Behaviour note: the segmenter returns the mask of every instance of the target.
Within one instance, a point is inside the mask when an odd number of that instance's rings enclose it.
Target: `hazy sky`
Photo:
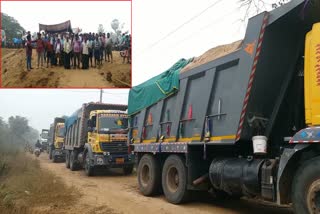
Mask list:
[[[169,68],[177,61],[182,58],[189,58],[200,55],[206,51],[218,45],[229,43],[244,38],[246,23],[240,21],[245,17],[246,7],[240,8],[240,0],[203,0],[199,1],[171,0],[133,0],[133,33],[133,85],[137,85]],[[186,22],[207,8],[209,8],[199,16],[188,23],[166,38],[162,40],[166,35],[173,31]],[[271,9],[271,2],[276,2],[276,0],[264,0],[266,9]],[[256,8],[251,8],[250,15],[256,15]],[[154,45],[158,40],[162,41]]]
[[[121,23],[125,23],[123,31],[131,30],[131,1],[80,1],[78,2],[74,1],[68,2],[60,1],[56,2],[52,1],[33,1],[29,2],[23,1],[1,1],[1,12],[5,13],[13,17],[28,31],[35,32],[39,31],[39,23],[44,24],[57,24],[69,20],[71,21],[72,28],[80,27],[84,32],[97,32],[99,24],[103,24],[105,30],[109,32],[113,31],[111,27],[111,23],[113,19],[118,19]]]
[[[100,95],[100,90],[96,89],[22,89],[0,89],[0,116],[6,120],[11,116],[19,115],[28,118],[31,126],[41,131],[42,128],[48,128],[53,121],[53,118],[56,117],[65,115],[69,116],[74,112],[81,107],[83,103],[99,101]],[[127,98],[128,89],[105,89],[103,95],[103,102],[107,103],[122,104],[127,104],[128,96]]]

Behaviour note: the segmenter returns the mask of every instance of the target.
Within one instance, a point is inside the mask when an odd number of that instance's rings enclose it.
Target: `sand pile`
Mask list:
[[[239,49],[242,45],[243,40],[241,40],[228,44],[215,47],[205,52],[205,53],[198,57],[195,57],[195,59],[183,69],[182,68],[181,73],[187,71],[191,69],[207,63],[214,60],[231,53],[234,52]]]

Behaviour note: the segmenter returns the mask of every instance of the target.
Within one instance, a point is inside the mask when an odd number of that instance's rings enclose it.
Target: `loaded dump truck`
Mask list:
[[[129,138],[137,158],[138,167],[137,174],[140,192],[147,196],[158,194],[162,189],[167,201],[177,204],[187,201],[193,191],[209,191],[217,197],[221,196],[258,198],[282,205],[292,203],[296,214],[320,213],[320,28],[320,1],[311,1],[293,0],[283,6],[270,12],[263,12],[249,20],[245,37],[238,49],[231,53],[185,71],[191,60],[182,60],[165,72],[130,90],[128,107],[129,121]]]
[[[57,117],[57,118],[54,119],[54,123],[50,125],[49,136],[49,159],[53,161],[53,162],[64,161],[64,158],[65,156],[63,147],[64,145],[65,120],[66,119]]]
[[[93,176],[98,169],[102,170],[108,168],[122,168],[125,174],[131,174],[134,166],[134,156],[129,149],[127,140],[128,126],[127,105],[95,103],[88,103],[84,105],[66,120],[66,138],[65,142],[66,160],[66,167],[73,171],[81,168],[85,168],[85,173],[89,176]]]

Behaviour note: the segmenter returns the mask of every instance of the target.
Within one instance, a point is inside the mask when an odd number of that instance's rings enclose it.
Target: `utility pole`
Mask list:
[[[100,103],[102,103],[102,101],[103,89],[100,89]]]

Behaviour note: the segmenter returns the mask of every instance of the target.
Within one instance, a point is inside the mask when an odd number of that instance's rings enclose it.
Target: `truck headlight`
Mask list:
[[[103,157],[97,157],[97,164],[99,165],[103,165],[104,164],[104,160]]]
[[[110,152],[104,152],[102,153],[106,156],[110,156]]]

